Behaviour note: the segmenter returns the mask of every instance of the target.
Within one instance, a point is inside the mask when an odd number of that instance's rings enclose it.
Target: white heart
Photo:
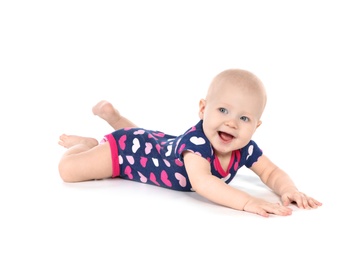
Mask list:
[[[167,152],[165,154],[166,157],[170,156],[172,148],[172,145],[168,145],[167,148]]]
[[[201,145],[206,143],[204,139],[202,137],[198,137],[194,136],[190,138],[190,140],[193,144],[197,145]]]
[[[132,149],[133,153],[137,153],[135,152],[140,148],[140,144],[138,139],[136,138],[133,139],[133,144]]]
[[[152,158],[152,160],[155,166],[158,167],[159,165],[158,159],[156,158]]]
[[[119,155],[118,157],[119,161],[120,166],[122,163],[123,165],[123,157]]]
[[[246,159],[248,159],[253,153],[253,147],[254,149],[253,145],[250,145],[248,149],[248,155]]]

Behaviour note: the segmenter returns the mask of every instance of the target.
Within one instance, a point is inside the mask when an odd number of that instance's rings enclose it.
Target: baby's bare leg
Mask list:
[[[95,105],[92,110],[93,114],[98,116],[103,119],[110,125],[111,125],[114,130],[130,127],[137,127],[137,125],[132,122],[128,119],[122,116],[117,109],[115,109],[111,103],[107,101],[103,100],[102,100]]]
[[[59,163],[58,167],[61,178],[66,182],[78,182],[99,179],[111,178],[112,174],[112,165],[111,152],[108,141],[97,146],[98,143],[95,139],[83,137],[75,136],[61,135],[59,143],[63,146],[69,148],[62,157]]]
[[[98,141],[96,139],[88,137],[77,136],[75,135],[70,135],[62,134],[59,138],[58,144],[66,148],[71,148],[71,147],[79,144],[83,144],[89,147],[89,148],[93,148],[94,146],[98,145]]]

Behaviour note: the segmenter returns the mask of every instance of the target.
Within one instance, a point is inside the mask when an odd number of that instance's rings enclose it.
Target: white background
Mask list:
[[[362,231],[360,217],[360,134],[362,46],[361,31],[362,19],[360,1],[84,1],[0,1],[0,110],[1,116],[0,211],[0,259],[7,259],[173,259],[246,259],[313,259],[334,257],[338,259],[362,259],[359,236]],[[113,129],[91,113],[91,107],[102,99],[109,100],[124,114],[140,126],[173,134],[179,134],[198,121],[198,102],[204,95],[212,77],[226,68],[242,68],[254,72],[265,84],[269,98],[262,125],[253,138],[267,155],[290,174],[300,189],[324,203],[320,209],[307,211],[294,208],[293,216],[264,218],[214,205],[194,194],[182,193],[120,180],[109,180],[65,185],[59,177],[57,164],[65,149],[57,145],[58,136],[63,133],[90,136],[100,139]],[[244,168],[231,184],[273,202],[278,199]]]

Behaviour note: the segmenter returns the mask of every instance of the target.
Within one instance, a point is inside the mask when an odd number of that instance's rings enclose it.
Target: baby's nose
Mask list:
[[[226,125],[232,128],[236,128],[237,127],[237,123],[235,119],[231,119],[231,117],[229,120],[225,121],[225,125]]]

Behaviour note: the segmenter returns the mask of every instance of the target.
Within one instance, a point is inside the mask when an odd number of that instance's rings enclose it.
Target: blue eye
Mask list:
[[[245,122],[248,122],[249,120],[249,118],[245,116],[241,116],[240,119]]]
[[[227,114],[228,113],[227,109],[223,108],[219,108],[219,111],[222,113]]]

